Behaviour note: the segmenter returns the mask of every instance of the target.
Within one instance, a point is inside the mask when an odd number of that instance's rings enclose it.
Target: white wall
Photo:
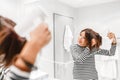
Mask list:
[[[20,14],[19,8],[21,4],[22,0],[9,0],[11,1],[7,0],[0,0],[0,15],[6,16],[7,17],[15,21],[15,22],[19,22],[18,17],[19,19],[19,12]]]
[[[108,29],[109,29],[114,32],[115,32],[118,37],[120,36],[118,28],[119,28],[120,22],[120,10],[119,12],[120,6],[120,1],[117,2],[107,3],[106,4],[91,6],[86,7],[78,8],[78,16],[76,24],[77,24],[76,31],[75,30],[76,34],[74,35],[78,34],[76,33],[81,31],[80,30],[86,27],[91,27],[97,31],[101,33],[103,33]]]

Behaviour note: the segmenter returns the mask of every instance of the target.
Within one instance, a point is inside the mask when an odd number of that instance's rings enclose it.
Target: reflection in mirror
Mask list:
[[[100,51],[98,50],[102,55],[95,55],[93,59],[89,60],[91,58],[87,58],[84,55],[83,54],[83,58],[86,58],[86,61],[86,62],[90,63],[94,62],[94,58],[95,60],[94,66],[95,70],[95,73],[94,71],[87,69],[89,67],[91,70],[94,67],[90,65],[93,65],[91,64],[85,64],[88,65],[87,67],[84,66],[79,63],[79,62],[80,58],[80,55],[74,55],[70,52],[71,56],[71,61],[69,65],[62,64],[58,66],[60,69],[56,70],[55,74],[57,74],[57,70],[59,73],[58,72],[59,77],[58,78],[62,80],[68,80],[66,77],[65,79],[65,75],[69,75],[70,80],[73,80],[77,78],[77,80],[87,80],[91,79],[106,80],[119,80],[120,78],[120,70],[119,65],[120,67],[119,54],[119,36],[120,38],[119,30],[120,22],[119,24],[120,18],[120,10],[119,12],[120,6],[119,8],[120,3],[117,3],[120,1],[114,0],[114,1],[102,2],[98,2],[98,3],[94,1],[90,3],[86,1],[82,1],[79,3],[86,3],[86,5],[74,6],[74,2],[73,4],[72,1],[70,5],[70,0],[69,2],[61,0],[59,0],[61,4],[62,3],[63,3],[69,7],[69,6],[74,7],[75,12],[73,18],[74,18],[74,22],[73,26],[74,30],[72,31],[73,33],[73,44],[78,44],[78,38],[80,31],[86,28],[90,28],[92,29],[101,35],[102,39],[102,44],[99,48],[103,49],[108,50],[104,52],[103,50]],[[107,38],[107,33],[109,32],[113,32],[115,34],[116,38],[117,46],[115,51],[115,47],[112,46],[112,49],[111,46],[112,40],[109,40],[108,36]],[[114,55],[107,56],[106,52],[109,52],[110,48],[113,53]],[[60,61],[64,61],[64,57],[67,58],[69,56],[64,53],[60,53],[65,55],[61,59],[60,57],[58,58],[62,60]],[[72,56],[77,56],[78,58],[78,63],[75,61],[75,58]],[[56,38],[59,40],[60,39],[65,39],[62,37],[61,38]],[[86,69],[85,72],[81,71],[82,70],[86,68]],[[54,48],[56,52],[57,50],[60,52],[59,50]],[[55,33],[55,35],[60,35],[57,33]],[[79,54],[80,50],[77,50]],[[56,45],[59,41],[56,43],[55,41]],[[57,53],[55,52],[55,54],[59,54]],[[78,68],[78,64],[80,65]],[[55,46],[58,47],[59,45]],[[88,78],[89,76],[89,79],[85,79]],[[78,53],[77,52],[73,52],[76,53]],[[79,68],[80,67],[82,67],[83,68]],[[91,73],[88,72],[92,71],[91,72]],[[62,45],[64,44],[59,44]],[[77,49],[79,48],[78,46]],[[74,64],[76,63],[77,65]],[[68,70],[69,72],[66,71]],[[71,69],[71,74],[70,72]],[[71,76],[72,73],[72,78]],[[87,78],[82,78],[85,77]],[[84,74],[82,74],[83,72]],[[92,4],[93,3],[95,4]],[[72,9],[71,10],[72,12]]]

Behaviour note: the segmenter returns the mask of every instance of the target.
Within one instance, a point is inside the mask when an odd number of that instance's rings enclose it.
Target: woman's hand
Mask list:
[[[40,23],[42,24],[39,24],[37,28],[36,28],[30,33],[31,37],[31,40],[34,40],[38,42],[38,44],[42,46],[42,47],[46,45],[50,40],[51,38],[51,34],[48,28],[48,25],[44,23]]]
[[[19,57],[17,59],[14,63],[15,66],[24,71],[31,71],[31,70],[26,64],[26,62],[33,65],[36,59],[36,57],[39,51],[40,50],[49,42],[51,38],[51,34],[49,30],[48,29],[48,25],[44,23],[40,23],[42,24],[39,24],[37,28],[34,29],[31,33],[31,39],[29,41],[28,40],[20,53]]]
[[[93,43],[90,45],[95,46],[97,43],[96,39],[93,38],[91,42]]]
[[[113,44],[116,44],[117,43],[115,34],[111,32],[110,31],[107,35],[108,38],[111,39]]]

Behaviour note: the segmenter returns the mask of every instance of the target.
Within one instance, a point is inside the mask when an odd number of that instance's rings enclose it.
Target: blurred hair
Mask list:
[[[100,46],[101,44],[102,46],[102,36],[101,38],[100,34],[89,28],[85,28],[87,29],[84,29],[79,33],[84,32],[85,32],[85,38],[87,42],[87,46],[88,46],[90,50],[94,48],[94,47],[99,48]],[[96,41],[96,45],[92,46],[92,39],[95,39]]]
[[[3,64],[4,62],[5,66],[9,66],[12,62],[15,57],[15,55],[16,57],[18,53],[19,54],[24,45],[26,41],[26,39],[19,36],[15,31],[13,31],[15,30],[10,27],[14,27],[16,23],[9,19],[4,17],[0,16],[0,55],[4,55],[4,59],[3,57],[2,62]]]
[[[96,33],[95,35],[96,43],[97,41],[96,47],[99,48],[102,44],[102,38],[100,34],[98,33]]]
[[[93,43],[91,42],[93,38],[93,34],[94,35],[92,32],[93,30],[89,28],[85,28],[87,29],[83,29],[80,33],[85,32],[85,38],[87,42],[87,45],[91,51],[92,47],[91,45]]]

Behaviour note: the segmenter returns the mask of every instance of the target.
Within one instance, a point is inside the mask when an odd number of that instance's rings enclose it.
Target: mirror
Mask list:
[[[115,33],[117,40],[117,48],[114,56],[110,56],[98,55],[95,56],[95,66],[98,73],[98,80],[117,80],[120,78],[119,71],[120,73],[120,69],[118,67],[120,66],[119,61],[119,42],[119,38],[120,34],[118,29],[120,25],[120,11],[118,11],[120,8],[120,6],[117,5],[120,4],[116,1],[110,2],[109,1],[104,3],[98,2],[98,3],[94,1],[90,3],[89,5],[87,1],[80,2],[82,3],[85,2],[87,3],[78,7],[77,5],[74,5],[75,0],[73,3],[69,1],[67,2],[68,1],[59,0],[60,2],[58,3],[68,6],[68,10],[70,6],[71,8],[72,6],[71,11],[77,11],[71,15],[72,14],[67,14],[64,12],[59,14],[62,14],[63,14],[67,16],[69,15],[74,18],[73,23],[72,21],[73,25],[72,28],[74,28],[72,32],[74,37],[72,44],[76,44],[77,42],[78,36],[81,30],[87,28],[91,28],[97,32],[101,35],[103,39],[103,43],[101,47],[102,49],[106,49],[109,50],[111,46],[111,41],[107,38],[107,34],[108,32],[112,32]],[[70,57],[71,52],[66,53],[65,50],[64,46],[63,48],[64,42],[63,40],[64,38],[63,36],[64,30],[60,29],[62,27],[61,25],[65,23],[67,21],[66,19],[60,20],[64,17],[60,16],[58,17],[60,18],[56,18],[55,14],[53,14],[54,17],[53,20],[54,27],[53,25],[54,31],[54,57],[55,63],[54,68],[55,72],[54,73],[55,78],[57,78],[61,80],[74,80],[73,74],[74,76],[73,68],[75,64],[72,58],[72,54]],[[65,59],[69,59],[66,63]],[[58,7],[56,8],[60,9],[62,8]],[[57,37],[60,35],[62,35],[61,37]],[[57,13],[58,15],[59,13],[59,12]],[[62,39],[61,40],[61,41],[58,40]],[[58,19],[59,21],[56,20]],[[63,49],[61,50],[62,47]],[[77,73],[80,74],[82,73]],[[79,79],[81,80],[80,77]],[[84,79],[87,80],[89,79]],[[77,6],[77,8],[75,7]],[[88,66],[90,66],[89,64]],[[92,72],[91,74],[93,74]],[[92,4],[93,3],[95,4]],[[58,32],[60,33],[57,33]],[[58,44],[60,45],[57,45]],[[68,57],[69,55],[69,58]],[[57,60],[58,59],[60,60]],[[62,63],[59,63],[60,62]],[[79,72],[79,69],[78,70]]]

